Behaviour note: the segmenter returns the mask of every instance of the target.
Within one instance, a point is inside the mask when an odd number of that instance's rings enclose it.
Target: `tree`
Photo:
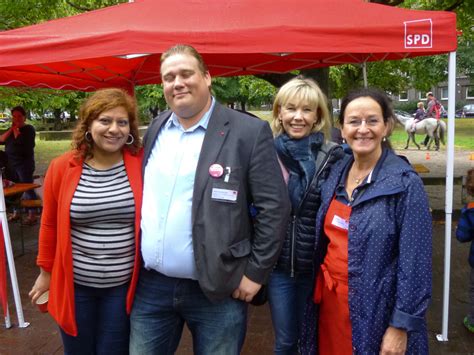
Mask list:
[[[74,15],[87,11],[121,3],[127,0],[10,0],[4,0],[0,2],[0,31],[6,30],[43,22],[52,19]],[[40,89],[32,89],[20,87],[16,88],[12,87],[0,87],[0,109],[10,108],[17,105],[22,105],[28,111],[42,116],[44,121],[46,112],[52,112],[55,118],[55,128],[60,129],[63,112],[66,111],[70,113],[69,121],[75,120],[79,106],[86,94],[81,92]]]
[[[161,85],[145,85],[136,87],[135,93],[137,98],[139,108],[143,116],[152,118],[157,116],[159,112],[166,108],[166,103]]]
[[[80,13],[126,2],[128,0],[33,0],[2,0],[0,3],[0,30],[7,30],[38,23],[58,18],[75,15]]]
[[[271,101],[275,93],[275,87],[266,81],[252,76],[237,76],[239,77],[217,78],[213,78],[212,90],[214,94],[219,101],[226,103],[233,107],[235,102],[240,103],[241,109],[246,111],[247,105],[258,106]]]

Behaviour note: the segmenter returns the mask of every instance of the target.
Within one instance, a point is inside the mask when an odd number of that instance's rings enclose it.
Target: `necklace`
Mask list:
[[[357,177],[352,177],[352,178],[357,185],[358,185],[371,173],[373,169],[372,168],[369,172],[364,174],[364,175]],[[352,174],[354,174],[353,171]]]

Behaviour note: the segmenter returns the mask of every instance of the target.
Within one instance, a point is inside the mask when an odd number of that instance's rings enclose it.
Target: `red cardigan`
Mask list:
[[[81,175],[83,160],[76,159],[72,151],[66,153],[52,161],[46,174],[44,182],[43,208],[39,238],[39,246],[37,264],[46,271],[51,273],[50,289],[48,307],[48,311],[62,329],[69,335],[77,336],[77,329],[75,316],[72,250],[70,230],[70,205]],[[127,312],[130,313],[137,281],[140,264],[140,226],[142,195],[142,166],[143,150],[134,156],[124,149],[123,157],[126,170],[135,201],[135,257],[133,274],[127,296]]]

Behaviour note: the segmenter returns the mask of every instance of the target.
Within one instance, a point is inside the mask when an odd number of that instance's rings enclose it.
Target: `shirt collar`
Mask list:
[[[374,168],[364,180],[360,187],[362,187],[368,184],[375,182],[378,175],[380,171],[384,161],[388,154],[389,149],[383,148],[381,156],[377,162]],[[354,160],[353,155],[345,167],[340,177],[339,184],[338,182],[337,190],[345,190],[345,182],[350,169],[352,165]]]
[[[184,132],[192,132],[201,127],[205,130],[207,130],[210,118],[211,115],[215,106],[215,99],[212,95],[211,98],[211,103],[210,107],[196,124],[191,127],[187,129],[184,129],[178,119],[178,118],[174,112],[173,112],[168,120],[165,124],[165,128],[169,128],[173,125],[174,127],[179,129],[183,131]]]

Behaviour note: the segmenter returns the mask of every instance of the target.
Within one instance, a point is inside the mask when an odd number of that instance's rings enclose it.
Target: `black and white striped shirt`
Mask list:
[[[135,209],[133,195],[123,161],[107,170],[96,170],[84,162],[81,178],[74,194],[70,208],[74,282],[85,286],[101,288],[112,287],[124,284],[130,280],[133,269],[135,248],[134,233]]]

